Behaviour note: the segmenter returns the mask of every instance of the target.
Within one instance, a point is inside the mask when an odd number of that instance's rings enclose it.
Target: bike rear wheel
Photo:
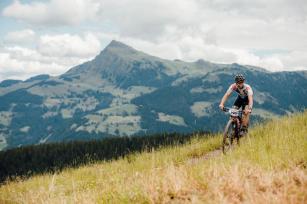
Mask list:
[[[224,130],[223,136],[222,149],[224,154],[230,150],[231,150],[232,146],[233,146],[233,142],[235,137],[235,133],[236,127],[233,127],[233,125],[234,125],[232,120],[229,120]]]

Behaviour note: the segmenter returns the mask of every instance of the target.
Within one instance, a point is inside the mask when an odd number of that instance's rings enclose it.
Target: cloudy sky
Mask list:
[[[200,58],[217,63],[236,63],[260,66],[272,71],[293,70],[307,70],[307,0],[259,0],[255,1],[243,0],[123,0],[0,0],[0,81],[6,79],[25,79],[33,75],[44,74],[58,75],[66,71],[73,66],[93,58],[113,39],[121,41],[135,48],[156,56],[168,59],[179,59],[187,61],[195,61]]]

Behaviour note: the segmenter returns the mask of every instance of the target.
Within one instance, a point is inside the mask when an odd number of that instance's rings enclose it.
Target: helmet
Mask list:
[[[236,83],[241,82],[242,82],[246,79],[245,78],[242,74],[237,74],[235,77],[235,81]]]

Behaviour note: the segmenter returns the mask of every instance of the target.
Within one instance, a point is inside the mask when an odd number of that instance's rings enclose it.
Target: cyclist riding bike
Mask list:
[[[251,86],[243,82],[246,80],[242,74],[237,74],[235,77],[235,83],[231,84],[222,99],[219,106],[219,107],[222,111],[225,103],[233,91],[237,92],[238,96],[234,103],[233,108],[239,109],[242,107],[243,112],[242,119],[242,125],[240,135],[241,136],[245,135],[248,131],[249,118],[251,111],[252,113],[253,101],[253,92]]]

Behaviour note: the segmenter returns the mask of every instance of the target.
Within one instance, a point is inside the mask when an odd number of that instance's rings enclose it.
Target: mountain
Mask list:
[[[233,81],[233,76],[237,73],[242,73],[246,75],[247,83],[251,85],[254,91],[254,107],[252,119],[252,123],[257,121],[303,110],[307,105],[307,71],[287,72],[270,72],[258,67],[235,64],[215,64],[201,59],[194,62],[186,62],[179,60],[168,60],[149,55],[117,41],[112,41],[103,51],[92,60],[72,68],[65,73],[59,76],[40,75],[24,81],[6,80],[0,83],[0,149],[6,149],[25,145],[60,141],[96,139],[107,136],[139,135],[166,132],[190,132],[198,130],[215,131],[221,130],[227,118],[223,113],[218,110],[218,103],[228,87]],[[228,106],[234,101],[235,94],[229,99]]]

